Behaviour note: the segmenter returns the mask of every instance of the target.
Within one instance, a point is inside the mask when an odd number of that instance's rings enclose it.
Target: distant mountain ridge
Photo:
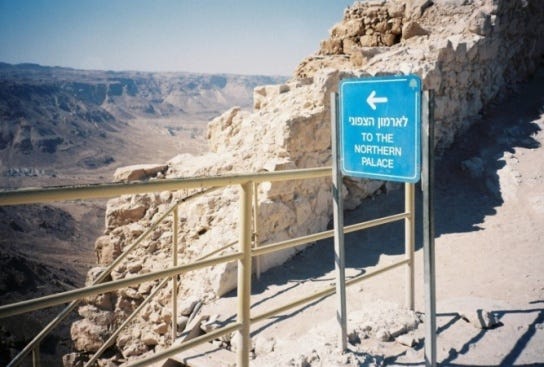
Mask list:
[[[201,137],[207,121],[234,105],[244,108],[251,106],[253,90],[258,85],[275,84],[284,81],[286,77],[257,76],[218,74],[201,74],[181,72],[156,73],[152,72],[79,70],[61,67],[51,67],[28,63],[14,65],[0,62],[0,175],[11,176],[41,169],[54,167],[57,163],[66,168],[66,159],[71,159],[75,165],[85,169],[91,169],[113,163],[120,160],[109,147],[123,148],[138,123],[160,120],[162,125],[156,129],[160,134],[163,128],[170,136],[187,129],[187,138]]]
[[[274,84],[287,80],[284,76],[259,76],[224,74],[203,74],[184,72],[157,72],[81,70],[61,67],[51,67],[34,64],[18,64],[14,65],[0,62],[0,79],[2,83],[9,81],[29,85],[54,85],[87,103],[98,105],[117,105],[121,102],[132,102],[133,111],[123,111],[136,116],[140,113],[145,115],[187,113],[222,113],[216,107],[230,108],[233,103],[245,107],[250,106],[253,89],[257,85]]]

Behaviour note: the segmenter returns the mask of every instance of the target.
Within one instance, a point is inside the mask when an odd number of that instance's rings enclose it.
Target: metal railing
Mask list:
[[[270,244],[259,246],[256,220],[258,201],[256,195],[258,184],[265,182],[322,178],[331,177],[331,167],[224,176],[185,178],[132,183],[125,183],[19,190],[0,193],[0,206],[39,203],[62,200],[102,198],[129,194],[196,189],[198,192],[179,201],[170,208],[146,231],[102,272],[91,286],[6,305],[0,307],[0,319],[69,302],[72,302],[30,342],[8,366],[17,366],[32,351],[34,365],[39,365],[39,345],[43,338],[73,310],[83,298],[105,293],[151,281],[163,280],[142,304],[147,303],[168,281],[172,280],[172,346],[149,357],[132,362],[129,366],[144,366],[160,361],[205,342],[236,331],[241,339],[237,353],[237,366],[249,367],[251,324],[315,300],[335,293],[335,285],[254,316],[250,313],[252,258],[333,237],[334,231],[330,230]],[[238,284],[237,321],[199,337],[174,345],[177,334],[177,277],[183,273],[231,261],[238,261]],[[177,265],[178,209],[182,202],[219,188],[232,185],[240,185],[240,210],[238,250],[224,255],[215,255],[236,244],[229,244],[188,264]],[[115,267],[169,216],[173,215],[172,258],[172,268],[103,283]],[[405,220],[405,259],[353,278],[342,284],[344,288],[401,266],[406,266],[406,306],[412,310],[414,306],[413,267],[414,239],[414,185],[405,183],[405,212],[344,227],[345,234],[352,232],[402,220]],[[99,356],[114,341],[121,329],[117,329],[86,365],[91,365]],[[119,327],[125,327],[143,306],[139,306]],[[261,270],[256,261],[257,273]]]

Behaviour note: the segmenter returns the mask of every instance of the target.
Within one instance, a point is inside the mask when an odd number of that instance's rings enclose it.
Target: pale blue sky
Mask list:
[[[352,0],[128,0],[0,0],[0,61],[11,63],[31,62],[45,65],[92,69],[156,71],[181,71],[219,73],[290,75],[301,60],[318,49],[320,41],[328,36],[328,30],[343,17],[343,10],[354,1]]]

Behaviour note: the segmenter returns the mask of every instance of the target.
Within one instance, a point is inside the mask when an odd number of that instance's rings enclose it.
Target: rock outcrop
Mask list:
[[[535,69],[544,52],[544,24],[540,21],[544,15],[544,4],[540,1],[483,0],[445,1],[398,0],[356,3],[345,11],[344,20],[333,28],[317,54],[306,59],[300,64],[291,80],[281,85],[259,87],[255,89],[253,111],[249,112],[233,107],[209,123],[208,132],[210,152],[203,156],[179,155],[167,162],[166,178],[267,171],[326,166],[331,165],[330,116],[330,93],[336,91],[339,80],[346,77],[382,74],[414,73],[421,76],[425,89],[433,90],[435,97],[436,148],[442,153],[454,140],[455,136],[474,122],[487,104],[500,98]],[[331,184],[328,178],[284,183],[263,183],[258,188],[258,216],[260,245],[325,230],[331,218]],[[238,188],[232,187],[199,196],[180,204],[179,256],[187,262],[238,240]],[[129,196],[111,200],[108,205],[106,233],[95,243],[100,266],[105,266],[117,256],[174,202],[188,198],[192,193],[181,191]],[[165,286],[151,304],[144,309],[139,321],[130,326],[118,337],[116,346],[125,359],[150,352],[171,342],[167,329],[172,316],[168,306],[171,289]],[[112,273],[113,280],[170,266],[171,223],[167,220]],[[231,263],[185,274],[179,288],[180,301],[195,296],[204,300],[223,295],[236,286],[236,263]],[[90,302],[97,312],[111,311],[117,321],[136,307],[157,285],[153,283],[113,293],[108,307],[100,306],[103,300]],[[346,206],[353,209],[366,197],[383,189],[385,183],[345,178]],[[265,270],[284,261],[300,249],[290,249],[262,258],[261,269]],[[83,353],[94,349],[94,343],[78,341],[77,346]],[[91,307],[80,313],[89,321],[106,319],[91,316]],[[82,324],[86,330],[93,330],[90,325]]]
[[[135,165],[126,167],[122,167],[117,169],[114,174],[114,182],[123,181],[134,181],[147,179],[155,177],[162,177],[164,173],[168,168],[168,166],[164,164],[144,164],[140,165]]]

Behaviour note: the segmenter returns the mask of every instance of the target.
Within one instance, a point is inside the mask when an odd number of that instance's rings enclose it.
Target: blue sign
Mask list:
[[[415,75],[403,75],[341,80],[339,88],[340,94],[340,115],[339,128],[340,140],[339,157],[341,170],[344,175],[349,176],[383,180],[416,183],[420,178],[420,158],[421,154],[420,143],[421,109],[421,79]]]

